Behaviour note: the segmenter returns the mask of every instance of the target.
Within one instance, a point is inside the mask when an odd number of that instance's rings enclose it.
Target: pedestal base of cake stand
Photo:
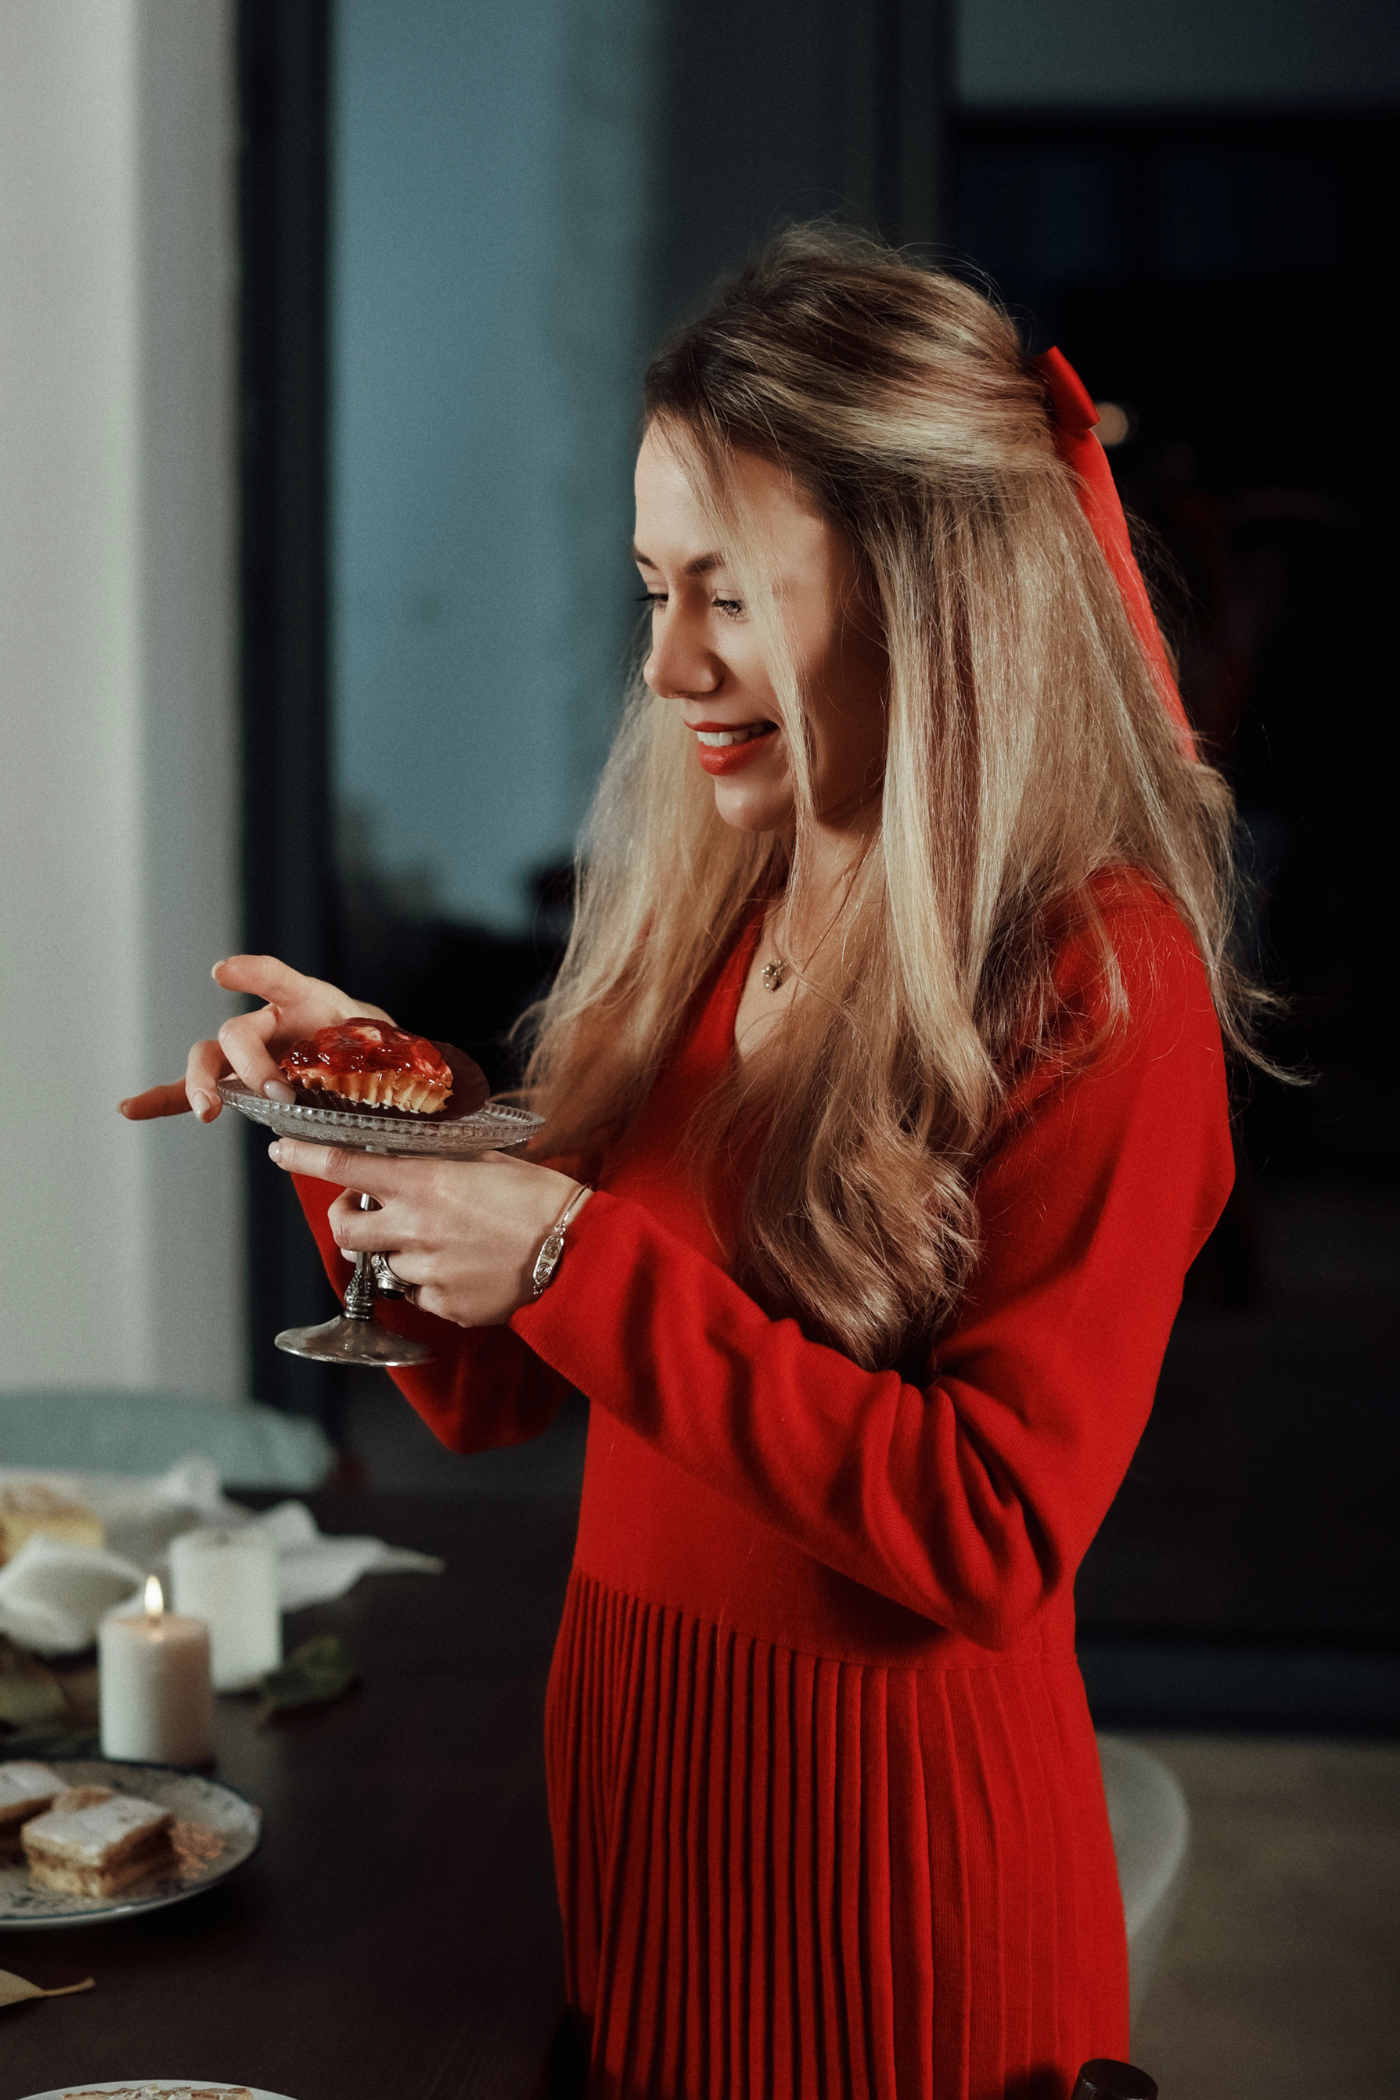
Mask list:
[[[373,1255],[360,1251],[344,1295],[342,1314],[318,1325],[281,1331],[275,1338],[275,1347],[302,1358],[345,1364],[366,1364],[386,1368],[415,1366],[433,1361],[435,1352],[423,1342],[393,1334],[377,1320],[375,1309],[378,1286]],[[360,1194],[358,1207],[362,1212],[378,1208],[368,1194]],[[402,1284],[394,1285],[390,1271],[391,1295],[403,1295]]]
[[[343,1364],[366,1364],[384,1368],[409,1367],[434,1361],[434,1351],[425,1343],[393,1334],[373,1318],[357,1318],[344,1313],[318,1325],[284,1330],[275,1337],[275,1347],[301,1358]]]

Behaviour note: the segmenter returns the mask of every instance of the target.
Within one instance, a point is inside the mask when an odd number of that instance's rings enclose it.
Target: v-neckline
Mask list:
[[[722,1015],[726,1062],[737,1059],[739,1055],[735,1034],[738,1013],[751,965],[761,940],[767,908],[760,904],[755,906],[735,945],[728,974],[723,984],[723,997],[718,1000]]]
[[[733,1034],[748,972],[760,940],[764,917],[764,906],[755,905],[741,926],[702,1006],[681,1057],[694,1074],[700,1067],[711,1079],[727,1069],[738,1054]]]

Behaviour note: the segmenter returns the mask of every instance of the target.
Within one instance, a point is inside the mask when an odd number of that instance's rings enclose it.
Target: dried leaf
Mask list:
[[[275,1712],[333,1700],[343,1695],[359,1678],[358,1667],[338,1636],[328,1634],[315,1637],[298,1647],[280,1668],[265,1673],[259,1681],[264,1700],[257,1719],[261,1725]]]
[[[94,1987],[94,1979],[90,1978],[72,1985],[50,1989],[43,1989],[10,1972],[0,1969],[0,2008],[12,2004],[34,1999],[49,1998],[81,1992]]]

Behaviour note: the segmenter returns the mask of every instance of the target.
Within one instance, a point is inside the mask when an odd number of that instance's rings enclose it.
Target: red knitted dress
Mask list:
[[[590,2035],[593,2100],[1061,2100],[1081,2060],[1128,2053],[1123,1918],[1090,1718],[1074,1654],[1073,1579],[1141,1435],[1186,1268],[1221,1209],[1232,1175],[1221,1045],[1201,965],[1173,910],[1143,883],[1120,879],[1102,897],[1131,1004],[1131,1022],[1084,1071],[1033,1074],[977,1187],[984,1247],[967,1301],[919,1384],[866,1370],[761,1309],[732,1279],[678,1151],[686,1121],[733,1054],[733,1019],[758,928],[739,943],[702,999],[624,1154],[610,1161],[548,1290],[505,1328],[465,1331],[396,1304],[387,1316],[404,1331],[431,1332],[440,1360],[397,1381],[441,1440],[460,1451],[521,1440],[546,1427],[569,1384],[592,1401],[580,1534],[549,1688],[547,1758],[570,1998]],[[1057,976],[1082,1027],[1093,1029],[1101,996],[1096,953],[1083,939],[1064,948]],[[299,1184],[334,1279],[344,1274],[326,1226],[327,1185]]]

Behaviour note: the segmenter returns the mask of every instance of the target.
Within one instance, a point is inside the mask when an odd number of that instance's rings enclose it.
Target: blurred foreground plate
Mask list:
[[[85,1897],[32,1887],[25,1861],[0,1863],[0,1930],[31,1930],[77,1926],[155,1910],[187,1899],[222,1880],[256,1851],[261,1836],[262,1812],[225,1783],[167,1766],[100,1760],[51,1759],[46,1761],[68,1786],[106,1786],[172,1810],[176,1818],[172,1834],[176,1856],[174,1870],[133,1885],[108,1898]],[[117,2091],[141,2080],[84,2089]],[[189,2086],[188,2080],[162,2082]]]
[[[68,2100],[69,2095],[103,2094],[116,2095],[167,2095],[174,2100],[205,2100],[205,2096],[216,2096],[216,2100],[232,2093],[249,2093],[252,2100],[287,2100],[287,2096],[269,2093],[257,2088],[241,2087],[221,2081],[158,2078],[154,2079],[132,2079],[82,2084],[52,2090],[46,2093],[26,2096],[26,2100]]]

